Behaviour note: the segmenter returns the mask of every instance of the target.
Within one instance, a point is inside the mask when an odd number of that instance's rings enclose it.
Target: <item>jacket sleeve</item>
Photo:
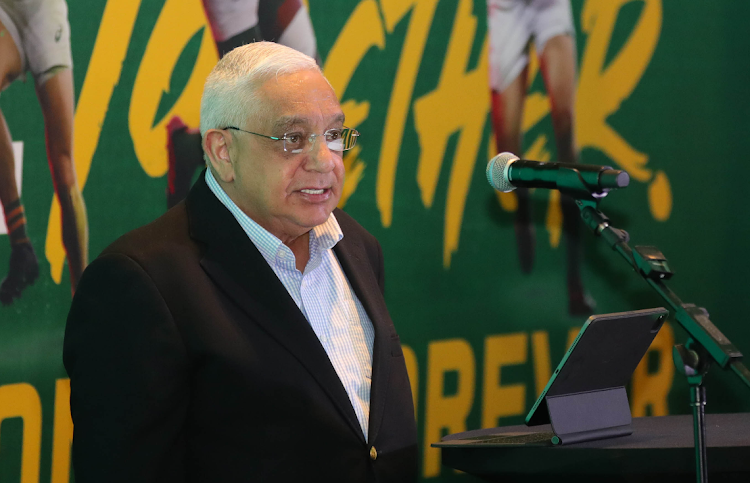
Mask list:
[[[122,254],[107,254],[94,261],[86,270],[78,286],[67,321],[63,354],[64,363],[71,380],[71,412],[74,425],[73,452],[73,466],[77,483],[122,482],[183,482],[185,478],[185,442],[182,436],[182,430],[189,402],[188,360],[185,346],[168,308],[151,278],[134,260]]]
[[[377,250],[377,261],[375,266],[377,273],[376,273],[381,293],[385,294],[385,270],[384,266],[383,253],[381,245],[375,239],[375,243]]]

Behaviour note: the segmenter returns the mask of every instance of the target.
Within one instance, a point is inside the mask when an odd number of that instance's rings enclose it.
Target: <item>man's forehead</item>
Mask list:
[[[316,71],[301,71],[270,78],[264,82],[260,89],[261,94],[264,99],[266,118],[266,125],[275,129],[286,130],[296,127],[314,127],[322,123],[327,125],[344,122],[344,115],[337,97],[330,85],[322,74]]]

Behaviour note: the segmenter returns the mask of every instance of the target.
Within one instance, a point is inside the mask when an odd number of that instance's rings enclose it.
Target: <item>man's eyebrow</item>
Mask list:
[[[274,131],[283,131],[285,132],[292,128],[299,126],[306,126],[310,124],[310,122],[308,118],[297,116],[284,116],[276,121],[273,127]],[[342,112],[334,117],[331,124],[339,123],[343,125],[345,120],[345,114]]]
[[[274,124],[274,130],[286,130],[295,126],[308,124],[307,119],[301,117],[295,116],[285,116],[277,120]]]

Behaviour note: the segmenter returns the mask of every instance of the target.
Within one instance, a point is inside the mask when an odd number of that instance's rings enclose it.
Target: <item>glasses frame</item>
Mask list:
[[[309,146],[306,150],[302,149],[294,150],[288,150],[286,143],[289,135],[298,133],[286,133],[281,137],[270,136],[259,133],[244,130],[234,126],[228,126],[221,129],[224,130],[234,130],[262,137],[276,141],[283,141],[283,151],[292,154],[299,154],[305,152],[311,152],[318,137],[324,136],[331,131],[338,130],[338,128],[334,128],[327,130],[323,133],[319,134],[312,133],[308,135],[307,140]],[[333,151],[340,152],[351,150],[356,144],[356,139],[361,135],[356,129],[345,127],[339,128],[342,132],[345,130],[349,130],[354,138],[354,143],[348,148],[340,150],[342,151],[330,149]]]

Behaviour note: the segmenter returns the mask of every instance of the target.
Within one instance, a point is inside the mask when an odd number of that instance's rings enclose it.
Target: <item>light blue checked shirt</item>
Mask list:
[[[233,215],[282,283],[313,329],[329,358],[350,399],[366,440],[368,435],[374,332],[373,325],[361,303],[349,284],[332,249],[344,236],[334,214],[330,215],[327,221],[311,230],[309,240],[310,258],[302,274],[297,270],[295,257],[291,249],[241,211],[220,186],[212,175],[210,170],[206,170],[205,179],[210,189]]]

